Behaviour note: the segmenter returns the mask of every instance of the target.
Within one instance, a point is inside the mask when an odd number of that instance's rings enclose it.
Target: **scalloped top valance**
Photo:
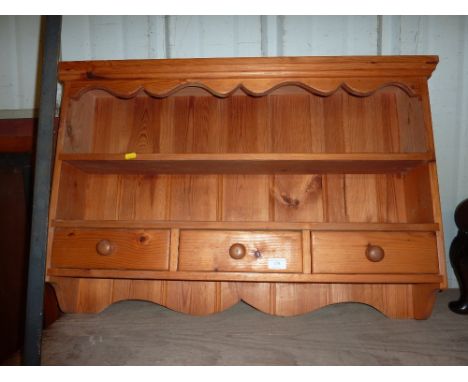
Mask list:
[[[253,95],[262,95],[271,90],[286,84],[299,85],[308,90],[326,96],[341,87],[350,92],[359,95],[368,94],[386,85],[398,85],[410,95],[419,95],[421,88],[421,80],[425,81],[430,77],[438,62],[438,56],[356,56],[324,57],[271,57],[249,58],[207,58],[185,59],[122,60],[61,62],[59,69],[59,80],[70,84],[70,96],[77,96],[88,89],[102,89],[123,97],[130,97],[142,90],[153,96],[165,96],[186,86],[194,86],[202,88],[219,97],[225,97],[239,88]]]

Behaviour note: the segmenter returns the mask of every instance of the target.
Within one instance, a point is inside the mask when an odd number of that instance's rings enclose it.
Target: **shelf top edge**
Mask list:
[[[196,58],[109,60],[77,61],[64,61],[59,64],[59,80],[64,81],[80,80],[145,79],[161,79],[169,75],[176,75],[182,78],[222,78],[234,76],[264,78],[281,75],[286,77],[299,73],[304,76],[315,77],[340,76],[347,77],[380,76],[397,75],[429,77],[435,68],[439,60],[437,55],[393,55],[391,56],[312,56],[266,57]]]
[[[145,153],[133,153],[135,158],[131,161],[146,160],[154,160],[158,161],[162,160],[181,161],[193,160],[194,161],[207,161],[214,160],[223,162],[244,160],[247,161],[303,161],[358,161],[362,160],[389,161],[399,160],[412,161],[431,161],[435,160],[435,155],[430,152],[425,153],[183,153],[179,154],[175,153],[155,153],[151,154]],[[59,154],[59,158],[66,161],[81,160],[101,160],[124,161],[126,153],[65,153],[63,152]]]
[[[259,221],[180,221],[146,220],[133,221],[129,220],[78,220],[52,219],[52,226],[59,228],[94,228],[98,227],[105,228],[131,228],[198,229],[221,230],[274,230],[278,229],[289,230],[301,230],[305,229],[315,231],[408,231],[435,232],[440,229],[439,223],[367,223],[347,222],[343,223],[323,222],[281,222]]]

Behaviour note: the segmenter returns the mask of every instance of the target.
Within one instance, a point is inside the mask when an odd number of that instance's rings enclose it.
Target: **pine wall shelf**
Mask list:
[[[55,288],[61,308],[66,312],[98,312],[117,301],[128,299],[148,300],[184,313],[201,315],[219,312],[242,300],[264,312],[284,316],[302,314],[338,302],[358,302],[371,305],[391,318],[425,319],[430,316],[437,291],[446,288],[445,258],[434,145],[427,81],[438,63],[437,56],[364,56],[356,57],[288,57],[61,62],[59,71],[63,94],[50,210],[47,279]]]

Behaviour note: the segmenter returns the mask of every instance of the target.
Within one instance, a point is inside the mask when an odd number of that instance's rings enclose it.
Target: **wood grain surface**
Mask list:
[[[439,59],[435,56],[305,57],[104,61],[60,63],[60,77],[64,90],[51,200],[47,280],[53,282],[64,310],[80,312],[101,310],[113,302],[133,298],[156,302],[172,309],[196,315],[218,312],[242,300],[272,315],[295,315],[337,302],[354,301],[370,304],[391,317],[427,319],[432,309],[434,292],[446,284],[441,220],[427,81]],[[380,245],[386,254],[381,262],[370,263],[363,253],[367,244]],[[239,260],[229,256],[230,247],[236,242],[245,246],[248,254]],[[96,244],[105,252],[112,248],[110,256],[96,255]]]
[[[320,222],[329,223],[406,223],[427,224],[434,223],[432,208],[433,202],[427,166],[406,173],[370,174],[281,175],[193,175],[175,174],[161,175],[101,174],[88,174],[64,162],[61,175],[56,217],[61,220],[116,220],[139,221],[143,220],[194,221]]]
[[[205,78],[209,77],[225,79],[233,75],[241,77],[263,77],[270,78],[278,75],[297,77],[302,75],[306,77],[334,77],[336,72],[353,77],[357,76],[372,77],[376,75],[385,76],[391,76],[397,73],[421,77],[428,76],[435,68],[438,62],[438,57],[433,55],[419,56],[368,56],[284,57],[226,58],[217,58],[141,60],[128,60],[69,62],[60,62],[59,77],[61,81],[66,81],[82,79],[103,79],[157,78],[161,80],[171,78]]]
[[[228,231],[182,230],[180,234],[179,255],[179,271],[194,271],[237,272],[241,271],[254,272],[293,272],[298,273],[302,272],[302,232],[286,231]],[[237,243],[245,247],[246,253],[242,259],[234,259],[229,254],[230,247]],[[258,257],[254,256],[257,251]]]
[[[72,229],[60,228],[55,231],[52,252],[52,267],[65,268],[123,269],[142,269],[169,270],[169,230],[163,230],[86,229]],[[106,240],[112,245],[112,251],[106,256],[99,254],[96,247],[101,240]]]
[[[150,97],[144,92],[129,98],[118,98],[102,90],[90,90],[75,100],[70,100],[64,146],[64,153],[124,154],[131,151],[139,154],[240,153],[419,153],[434,152],[427,147],[424,123],[423,106],[420,98],[410,96],[399,87],[390,85],[366,97],[358,97],[343,88],[325,97],[312,94],[296,85],[296,91],[290,94],[277,90],[258,98],[238,93],[226,98],[215,97],[210,94],[194,95],[177,95],[161,98]]]
[[[315,273],[379,273],[383,274],[402,273],[437,273],[439,269],[437,255],[436,239],[434,233],[383,232],[379,233],[371,232],[313,232],[312,237],[312,268]],[[376,262],[370,261],[366,256],[367,246],[379,246],[384,252],[383,260]]]
[[[61,308],[68,313],[93,313],[100,312],[114,302],[129,299],[145,300],[160,304],[177,311],[197,315],[204,315],[216,313],[226,309],[242,300],[262,311],[269,314],[284,316],[303,314],[331,304],[343,302],[358,302],[370,305],[391,318],[411,318],[424,319],[430,316],[434,300],[433,295],[439,289],[437,284],[337,284],[317,283],[311,284],[244,282],[240,283],[208,281],[182,281],[97,279],[54,277],[49,280],[55,288]]]
[[[417,284],[440,283],[443,279],[441,275],[433,274],[350,274],[289,273],[255,272],[249,272],[245,271],[237,272],[185,271],[176,271],[123,270],[117,269],[86,269],[48,268],[48,275],[52,276],[67,277],[97,278],[120,279],[151,280],[162,280],[215,281],[270,282],[315,283],[366,283],[370,284],[374,283],[389,284]]]
[[[347,173],[354,174],[403,172],[433,161],[433,155],[429,153],[398,153],[382,154],[376,153],[328,154],[319,153],[305,154],[173,154],[135,154],[136,158],[132,160],[125,160],[125,154],[63,154],[59,157],[66,163],[88,173],[117,174],[171,174],[175,173],[186,174],[217,174],[221,173],[236,174],[306,174]]]

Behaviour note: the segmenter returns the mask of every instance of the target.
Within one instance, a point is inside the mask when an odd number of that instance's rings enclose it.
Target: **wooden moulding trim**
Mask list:
[[[141,220],[136,221],[126,220],[64,220],[56,219],[51,222],[52,226],[56,227],[73,228],[125,228],[192,229],[206,229],[223,230],[227,229],[244,230],[260,229],[261,230],[278,230],[278,229],[326,231],[407,231],[434,232],[439,230],[439,224],[435,223],[423,224],[391,223],[340,223],[286,222],[252,222],[244,221],[240,222],[230,221],[163,221],[149,220],[145,221]]]
[[[225,98],[235,94],[245,94],[258,97],[267,95],[288,86],[293,86],[298,88],[296,92],[301,90],[320,96],[326,97],[332,95],[338,91],[343,90],[352,95],[365,97],[371,95],[385,87],[396,87],[405,92],[409,97],[420,96],[420,87],[413,76],[409,79],[395,78],[366,78],[365,80],[358,78],[330,78],[326,79],[308,78],[297,78],[291,81],[291,77],[283,78],[255,78],[245,79],[239,78],[221,79],[193,79],[192,75],[189,79],[159,79],[158,81],[145,79],[135,80],[83,80],[70,82],[71,91],[69,96],[75,100],[88,91],[101,90],[120,98],[133,98],[143,93],[156,98],[164,98],[176,94],[185,89],[194,89],[200,91],[196,94],[209,95]]]
[[[126,279],[166,280],[209,281],[236,281],[259,282],[278,282],[319,283],[440,283],[442,279],[441,275],[431,274],[320,274],[276,273],[248,273],[226,272],[186,272],[180,271],[174,272],[158,271],[125,270],[85,269],[49,268],[48,276],[76,277],[91,278]]]
[[[276,76],[293,77],[302,76],[306,77],[363,76],[387,75],[396,73],[405,75],[429,77],[438,63],[438,56],[425,55],[427,56],[338,56],[306,57],[218,58],[177,59],[82,61],[61,62],[59,68],[59,77],[60,81],[84,79],[123,79],[146,78],[227,78],[232,75],[246,77],[271,77]]]

